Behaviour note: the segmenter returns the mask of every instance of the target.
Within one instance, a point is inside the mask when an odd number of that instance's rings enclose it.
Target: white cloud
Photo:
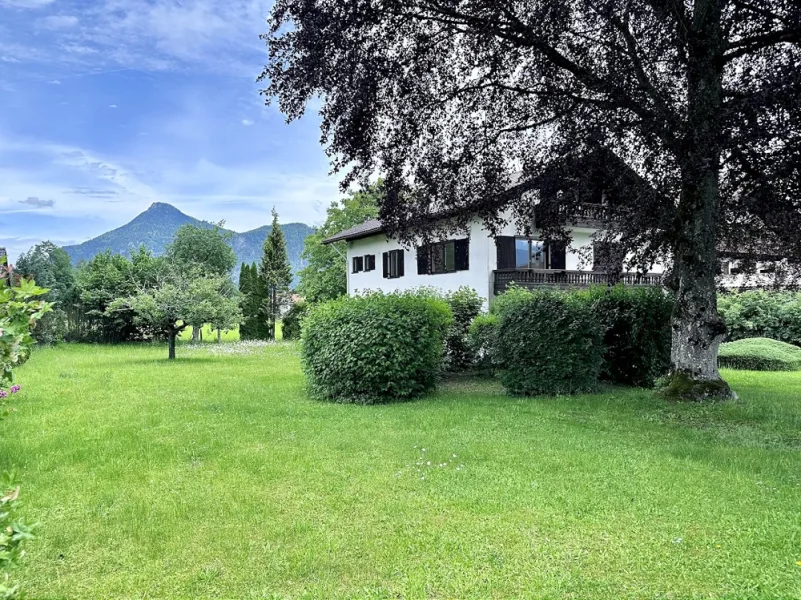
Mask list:
[[[55,79],[48,82],[49,84],[56,85],[61,85],[61,83],[59,80]]]
[[[51,15],[43,19],[42,22],[45,27],[49,29],[64,29],[73,27],[77,25],[79,21],[77,17],[70,15]]]
[[[117,104],[111,104],[110,103],[109,108],[117,108]]]
[[[242,125],[246,126],[250,126],[254,125],[254,121],[253,121],[249,119],[243,119],[242,121]]]

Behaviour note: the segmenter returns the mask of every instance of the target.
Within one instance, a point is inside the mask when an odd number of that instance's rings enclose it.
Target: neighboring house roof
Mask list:
[[[383,232],[383,227],[381,221],[377,219],[371,219],[365,222],[338,233],[333,236],[326,239],[321,243],[325,244],[329,244],[341,241],[346,241],[358,239],[371,236]]]

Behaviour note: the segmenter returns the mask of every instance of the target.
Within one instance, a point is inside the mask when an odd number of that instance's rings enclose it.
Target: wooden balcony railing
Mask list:
[[[635,286],[662,286],[662,275],[657,273],[629,273],[611,274],[602,272],[588,271],[525,269],[517,270],[499,270],[494,272],[494,287],[496,295],[503,293],[512,283],[525,288],[554,287],[560,288],[585,287],[592,285],[613,285],[619,283]]]

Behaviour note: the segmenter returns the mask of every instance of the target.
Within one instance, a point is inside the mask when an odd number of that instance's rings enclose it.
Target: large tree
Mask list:
[[[291,265],[288,260],[285,236],[279,225],[277,212],[273,208],[272,215],[273,219],[271,229],[264,243],[262,260],[259,269],[259,275],[266,290],[265,315],[267,320],[268,332],[267,339],[275,340],[276,324],[282,310],[289,303],[289,292],[292,279]]]
[[[317,303],[337,298],[347,294],[346,242],[324,245],[323,241],[337,233],[352,227],[378,215],[378,199],[384,196],[383,185],[380,181],[339,201],[333,202],[328,209],[325,223],[305,240],[302,257],[308,265],[298,272],[300,281],[297,291],[304,296],[308,302]]]
[[[301,116],[309,102],[322,97],[322,137],[336,169],[345,169],[344,184],[380,171],[386,176],[387,196],[379,212],[389,230],[409,236],[430,226],[432,214],[448,211],[456,226],[477,215],[496,228],[503,208],[511,206],[521,227],[530,227],[533,207],[544,201],[539,175],[568,157],[602,148],[616,157],[587,169],[614,184],[630,167],[647,186],[631,186],[625,216],[610,225],[610,235],[636,252],[635,261],[645,269],[657,256],[672,259],[671,286],[677,295],[673,319],[672,382],[682,398],[730,397],[731,392],[717,370],[717,350],[726,328],[717,313],[715,279],[719,247],[750,257],[758,249],[800,260],[801,192],[801,4],[793,0],[517,0],[277,0],[272,10],[270,31],[265,35],[271,56],[261,78],[270,82],[264,94],[276,99],[289,120]],[[586,189],[564,194],[552,189],[561,209],[537,214],[537,226],[548,236],[565,235],[564,218],[575,213]],[[593,177],[573,177],[574,188],[591,187]]]
[[[22,277],[35,280],[37,284],[49,290],[44,299],[52,304],[53,309],[42,317],[37,323],[32,333],[35,339],[40,343],[49,344],[62,341],[67,333],[68,325],[68,312],[77,301],[75,273],[68,253],[48,240],[36,245],[27,252],[22,254],[16,264],[15,272]]]

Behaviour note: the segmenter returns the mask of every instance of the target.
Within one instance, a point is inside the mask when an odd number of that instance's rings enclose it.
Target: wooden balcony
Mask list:
[[[628,273],[612,274],[601,272],[587,271],[529,269],[517,269],[515,270],[499,270],[494,272],[494,292],[497,296],[502,293],[513,283],[521,287],[531,289],[544,287],[561,288],[579,288],[594,285],[613,285],[619,283],[635,286],[662,286],[662,275],[657,273]]]

